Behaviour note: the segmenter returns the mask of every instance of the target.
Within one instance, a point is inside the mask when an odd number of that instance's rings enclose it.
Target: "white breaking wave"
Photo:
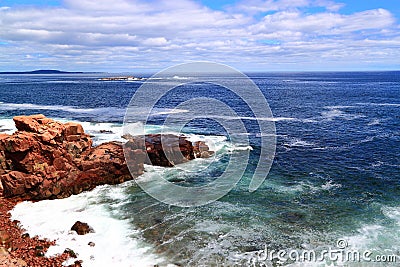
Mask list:
[[[400,103],[356,103],[359,105],[366,106],[370,105],[371,106],[385,106],[400,107]]]
[[[15,124],[13,120],[11,119],[0,119],[0,133],[9,134],[11,134],[17,130],[15,126]]]
[[[185,77],[177,76],[178,75],[172,77],[173,79],[182,80],[188,80],[189,78],[190,77]]]
[[[54,105],[42,105],[27,103],[8,103],[0,102],[0,110],[6,110],[4,111],[15,110],[48,110],[61,111],[74,113],[100,115],[100,117],[102,114],[107,115],[108,118],[111,113],[115,117],[123,118],[126,112],[125,108],[110,107],[98,108],[84,108],[72,106]],[[170,114],[185,113],[189,110],[178,109],[164,108],[153,108],[151,111],[150,116],[166,115]],[[130,107],[128,110],[130,115],[139,115],[143,120],[144,116],[148,114],[148,109],[144,108],[137,107]]]
[[[371,126],[382,124],[381,123],[380,119],[374,119],[366,125]]]
[[[301,181],[291,185],[286,184],[279,181],[275,181],[267,179],[265,183],[266,183],[266,186],[272,189],[277,192],[293,194],[298,194],[299,192],[303,192],[316,193],[322,191],[330,191],[342,187],[342,185],[331,180],[329,180],[324,183],[319,185],[306,181]]]
[[[300,138],[289,138],[288,142],[283,143],[284,146],[287,147],[291,148],[294,147],[314,147],[315,145],[314,143],[299,139]]]
[[[396,207],[381,205],[380,209],[382,213],[386,218],[384,221],[361,225],[356,231],[357,233],[343,237],[348,243],[352,249],[362,251],[366,250],[373,251],[375,256],[379,254],[384,255],[398,254],[400,247],[400,235],[398,234],[400,229],[400,207]]]
[[[166,109],[164,110],[158,111],[154,113],[151,114],[156,115],[166,115],[170,114],[185,113],[189,112],[189,110],[179,109]]]
[[[302,120],[294,118],[288,117],[257,117],[239,116],[228,116],[212,115],[208,115],[207,118],[218,118],[228,120],[240,120],[267,121],[275,122],[284,121],[300,121]]]
[[[152,108],[149,115],[147,108],[139,107],[129,107],[129,109],[113,107],[91,108],[83,108],[74,106],[52,105],[43,105],[27,103],[8,103],[0,102],[0,110],[8,111],[19,110],[43,110],[60,111],[85,115],[95,115],[100,117],[103,116],[107,118],[111,116],[117,118],[123,118],[127,111],[131,122],[132,121],[142,121],[148,116],[157,116],[178,114],[190,112],[189,110],[172,108]],[[207,118],[223,119],[228,120],[241,120],[264,121],[278,122],[293,121],[308,123],[317,122],[313,119],[302,119],[290,117],[261,117],[239,116],[208,115]]]
[[[151,77],[146,80],[172,80],[170,79],[179,80],[186,80],[193,79],[192,77],[180,76],[176,75],[172,77]]]
[[[328,180],[328,181],[320,187],[324,190],[330,191],[329,190],[337,188],[341,188],[342,186],[342,185],[338,183],[334,183],[332,180]]]
[[[26,103],[0,103],[0,110],[30,110],[28,109],[35,110],[57,110],[75,113],[91,114],[104,113],[112,112],[112,114],[120,114],[124,115],[125,109],[115,108],[116,107],[98,108],[81,108],[72,106],[52,105],[42,105]]]
[[[352,108],[355,106],[326,106],[325,109],[329,109],[326,111],[321,112],[321,117],[323,120],[327,120],[330,121],[338,118],[348,120],[352,120],[365,117],[367,116],[360,114],[352,114],[341,110],[341,109],[348,108]]]
[[[102,143],[113,141],[118,141],[123,142],[126,140],[122,138],[123,133],[122,132],[123,129],[121,124],[105,123],[80,122],[77,122],[82,125],[86,133],[87,133],[93,136],[92,141],[93,139],[93,145],[97,146],[98,145]]]
[[[128,195],[123,192],[124,185],[119,186],[101,186],[91,191],[72,196],[64,199],[48,200],[37,202],[23,202],[17,205],[11,212],[12,218],[20,221],[22,227],[32,236],[37,235],[42,238],[47,238],[51,240],[56,240],[56,245],[49,248],[46,256],[53,256],[61,253],[67,248],[71,249],[77,254],[78,258],[67,261],[65,265],[71,264],[76,260],[83,260],[83,266],[140,266],[153,266],[165,262],[162,256],[155,254],[153,247],[142,240],[139,230],[135,229],[128,219],[115,218],[119,211],[110,204],[103,204],[102,197],[112,198],[117,203],[123,202]],[[81,236],[70,230],[71,226],[78,220],[88,223],[94,229],[95,233],[91,233]],[[88,242],[95,242],[95,247],[88,246]]]
[[[382,205],[381,211],[388,219],[392,220],[392,224],[384,223],[374,223],[362,225],[356,230],[356,234],[343,237],[353,249],[364,250],[369,250],[373,249],[378,254],[388,255],[389,254],[397,254],[397,252],[400,248],[400,237],[397,233],[399,232],[400,222],[400,211],[399,207],[390,207]]]
[[[288,83],[303,84],[337,84],[340,82],[330,81],[312,80],[307,80],[289,79],[285,79],[281,81],[284,82]]]
[[[77,84],[82,83],[82,81],[68,80],[55,80],[53,81],[42,81],[45,83],[56,83],[69,84],[74,83],[72,84]]]
[[[78,258],[67,261],[64,265],[72,264],[76,260],[83,260],[83,267],[100,266],[151,266],[158,265],[162,266],[169,265],[168,260],[161,255],[155,253],[155,248],[143,240],[140,231],[130,222],[129,218],[125,219],[120,213],[119,207],[128,201],[128,193],[123,190],[132,185],[131,181],[117,186],[100,186],[91,191],[69,197],[65,199],[53,200],[46,200],[38,202],[23,202],[17,205],[11,212],[12,218],[20,221],[22,227],[32,236],[37,235],[42,238],[56,241],[56,245],[49,248],[46,256],[53,256],[61,253],[67,248],[71,249],[77,254]],[[196,159],[180,166],[187,171],[197,171],[208,166],[214,160],[218,161],[220,157],[227,153],[244,150],[252,150],[253,148],[246,144],[234,144],[228,141],[226,136],[212,136],[192,134],[185,134],[190,141],[205,141],[209,146],[211,150],[216,152],[213,157],[206,159]],[[88,134],[93,135],[94,144],[97,145],[104,142],[117,140],[122,141],[123,124],[80,122]],[[96,232],[81,236],[69,229],[78,220],[88,223]],[[162,126],[148,125],[144,126],[140,123],[132,123],[129,129],[140,132],[144,127],[145,133],[158,133],[164,130]],[[176,172],[176,168],[166,168],[150,166],[145,166],[147,172],[138,179],[151,180],[151,172],[163,173]],[[0,120],[0,125],[15,125],[11,119]],[[167,133],[180,134],[171,128]],[[94,247],[88,246],[89,241],[95,243]],[[54,118],[64,123],[69,120]]]
[[[356,106],[350,105],[336,105],[334,106],[326,106],[323,108],[328,109],[339,109],[352,108],[356,108]]]

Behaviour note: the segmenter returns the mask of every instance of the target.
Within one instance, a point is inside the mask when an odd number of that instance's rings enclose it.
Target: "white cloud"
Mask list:
[[[156,38],[149,38],[142,41],[143,44],[147,46],[161,46],[169,44],[165,37],[158,37]]]
[[[344,6],[344,4],[328,0],[246,0],[248,1],[243,0],[237,4],[230,7],[230,10],[245,12],[252,13],[250,14],[259,13],[263,13],[273,11],[293,10],[295,9],[309,7],[320,7],[324,8],[329,11],[335,12],[339,10]]]
[[[148,1],[142,0],[66,0],[62,7],[0,8],[0,65],[4,68],[36,68],[42,66],[52,66],[63,69],[67,66],[72,69],[77,68],[84,70],[120,70],[141,66],[161,68],[175,63],[193,60],[213,60],[235,65],[240,68],[275,68],[277,63],[288,64],[299,64],[316,68],[329,65],[336,66],[364,62],[374,62],[380,64],[395,64],[393,58],[399,58],[399,26],[391,13],[384,9],[367,10],[346,15],[338,13],[343,4],[328,0],[250,0],[230,7],[225,11],[217,11],[201,5],[197,2],[186,0],[171,1],[163,0]],[[321,7],[322,11],[315,13],[306,12],[311,7]]]
[[[293,12],[284,11],[265,16],[260,22],[249,27],[255,33],[271,33],[284,31],[285,32],[301,32],[310,35],[331,35],[346,34],[357,31],[366,30],[380,30],[393,25],[395,21],[391,13],[383,9],[379,9],[375,10],[370,10],[352,14],[350,15],[343,15],[335,13],[321,13],[309,15],[305,15],[298,11],[291,11]]]

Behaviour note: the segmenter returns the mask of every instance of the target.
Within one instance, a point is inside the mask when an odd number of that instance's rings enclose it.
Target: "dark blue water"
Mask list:
[[[267,179],[257,191],[249,194],[248,187],[251,175],[251,167],[245,174],[242,180],[227,196],[207,206],[187,209],[167,206],[151,198],[138,187],[134,185],[125,190],[131,197],[131,201],[120,206],[122,216],[133,216],[131,224],[140,229],[143,237],[174,263],[186,265],[234,264],[249,258],[254,251],[263,249],[265,245],[274,249],[281,249],[334,246],[339,238],[344,238],[355,248],[372,250],[376,253],[398,253],[400,247],[400,72],[348,72],[328,73],[298,73],[248,74],[265,96],[276,119],[277,149],[273,165]],[[96,76],[75,75],[61,76],[4,76],[0,77],[0,118],[6,119],[16,115],[42,113],[50,117],[82,121],[122,123],[125,109],[141,82],[110,82],[98,81]],[[252,115],[250,110],[230,92],[207,85],[197,85],[196,90],[190,90],[186,87],[177,88],[158,102],[158,110],[167,109],[195,96],[213,97],[229,104],[243,117]],[[187,132],[208,135],[225,135],[223,128],[212,122],[197,120],[186,127]],[[250,137],[252,161],[257,165],[257,156],[260,150],[257,137],[259,130],[253,121],[244,119]],[[184,177],[185,183],[191,185],[200,183],[202,177]],[[162,115],[153,115],[150,120],[151,124],[158,125],[166,118]],[[179,172],[172,170],[165,174],[170,178],[181,176]],[[213,171],[224,167],[223,161],[215,165]]]

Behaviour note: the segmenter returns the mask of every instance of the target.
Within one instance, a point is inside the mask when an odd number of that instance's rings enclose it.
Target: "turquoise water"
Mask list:
[[[249,264],[265,246],[271,249],[310,249],[321,250],[327,247],[335,248],[337,240],[345,239],[351,249],[371,250],[373,254],[398,255],[400,248],[400,72],[342,73],[295,73],[249,74],[253,81],[258,85],[268,101],[276,121],[277,150],[271,170],[266,180],[257,191],[250,193],[248,188],[259,150],[259,132],[253,120],[245,119],[252,115],[239,98],[220,88],[197,86],[195,90],[181,86],[159,101],[150,120],[149,132],[157,132],[168,111],[181,102],[196,96],[210,96],[225,102],[236,109],[246,125],[251,147],[251,164],[239,183],[229,194],[215,202],[202,207],[184,208],[169,206],[152,199],[132,181],[116,187],[119,193],[110,196],[104,191],[97,192],[89,205],[103,205],[109,217],[126,222],[134,231],[126,238],[139,239],[148,244],[163,258],[161,265],[169,263],[187,266]],[[13,115],[42,113],[50,117],[85,122],[86,127],[95,137],[96,142],[119,139],[125,109],[141,82],[101,82],[92,76],[4,76],[0,77],[0,115],[4,131],[11,127],[9,120]],[[223,171],[231,153],[243,153],[249,148],[230,143],[220,125],[207,120],[194,120],[183,129],[187,134],[214,144],[217,151],[216,159],[198,159],[180,166],[193,171],[211,165],[204,173],[184,172],[178,168],[167,169],[147,166],[145,176],[138,178],[152,183],[152,175],[156,173],[181,185],[192,186],[204,184]],[[111,129],[114,134],[100,134],[99,129]],[[182,111],[179,116],[191,116]],[[320,264],[329,264],[329,260]]]

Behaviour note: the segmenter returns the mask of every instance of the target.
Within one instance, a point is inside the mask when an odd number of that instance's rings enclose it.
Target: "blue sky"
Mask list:
[[[112,72],[157,70],[180,63],[203,60],[224,63],[244,71],[296,71],[321,70],[400,70],[400,6],[397,0],[347,0],[343,1],[329,0],[247,0],[231,1],[151,0],[41,0],[0,0],[0,71],[42,69],[55,69],[85,71],[108,71]]]
[[[341,13],[350,14],[354,12],[361,11],[368,9],[384,8],[390,10],[398,19],[400,12],[400,3],[396,0],[364,0],[366,1],[358,0],[348,0],[339,2],[346,4],[343,8]],[[62,6],[63,2],[62,0],[0,0],[0,6],[16,6],[25,5],[48,6]],[[204,0],[202,1],[195,1],[205,5],[213,9],[219,10],[223,10],[228,6],[233,5],[241,1],[221,0]]]

